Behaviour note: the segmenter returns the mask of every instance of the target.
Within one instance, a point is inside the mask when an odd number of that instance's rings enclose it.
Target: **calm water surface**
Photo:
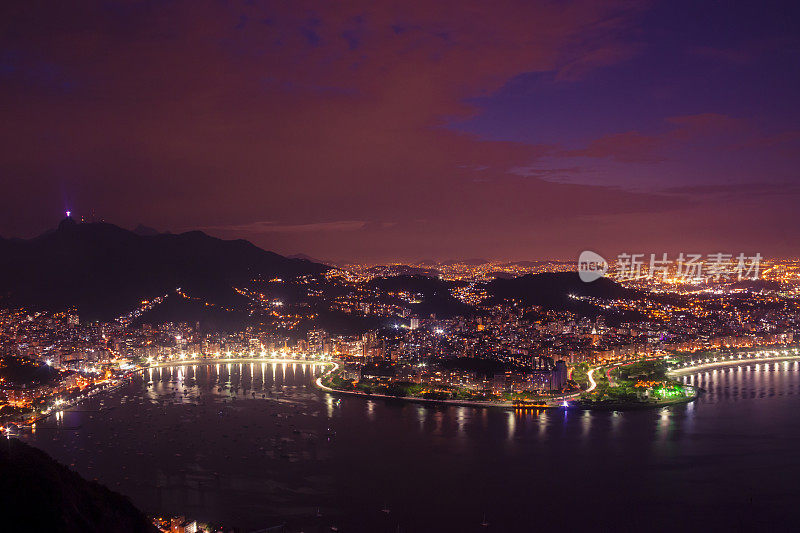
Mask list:
[[[708,390],[695,404],[656,410],[625,412],[514,412],[332,397],[313,388],[313,381],[322,369],[311,365],[258,363],[182,366],[149,370],[116,391],[40,423],[25,439],[81,473],[129,496],[137,506],[149,513],[181,514],[251,530],[285,522],[291,531],[328,531],[333,524],[341,531],[419,531],[652,530],[728,531],[797,530],[800,525],[795,517],[800,491],[800,367],[796,361],[720,369],[683,378]]]

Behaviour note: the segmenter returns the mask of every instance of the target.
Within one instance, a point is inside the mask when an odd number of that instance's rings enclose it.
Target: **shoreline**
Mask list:
[[[746,357],[700,364],[667,371],[667,375],[678,376],[690,374],[707,369],[716,369],[726,367],[731,367],[772,362],[791,361],[800,361],[800,355],[783,355],[771,357]]]
[[[582,391],[566,394],[550,401],[559,404],[516,405],[512,402],[431,399],[412,397],[404,397],[373,393],[335,389],[322,384],[322,379],[339,369],[340,362],[334,361],[303,360],[283,358],[253,358],[233,357],[231,358],[208,358],[158,362],[145,367],[130,370],[129,375],[143,373],[149,369],[202,364],[227,364],[242,363],[302,364],[331,367],[313,382],[317,389],[330,394],[377,400],[406,402],[425,405],[500,409],[505,410],[575,410],[616,411],[650,409],[688,403],[697,400],[697,395],[690,397],[650,404],[635,403],[591,406],[581,404],[574,399],[583,393],[591,391],[594,387]],[[714,368],[730,366],[739,366],[746,363],[757,362],[800,361],[800,354],[766,358],[746,359],[708,363],[669,372],[670,375],[680,375],[692,373],[705,368]],[[29,424],[19,423],[19,427],[29,427],[57,413],[54,411],[47,414],[42,414]],[[118,383],[111,385],[95,394],[117,390],[130,376],[126,376]],[[90,398],[86,397],[62,410],[71,411]],[[564,401],[571,402],[566,406],[562,405]],[[591,369],[590,374],[601,367]]]
[[[292,363],[296,364],[327,365],[336,365],[336,361],[327,361],[305,360],[281,358],[245,358],[239,357],[237,358],[211,358],[191,359],[167,362],[161,362],[137,369],[131,370],[131,372],[141,372],[148,369],[199,364],[240,363],[268,363],[285,364]]]
[[[511,402],[486,402],[463,400],[440,400],[410,397],[404,397],[381,394],[373,394],[355,391],[346,391],[332,388],[322,384],[322,379],[339,368],[339,364],[335,363],[335,367],[322,376],[318,377],[314,382],[318,389],[331,394],[355,397],[363,399],[373,399],[442,406],[490,408],[508,410],[584,410],[605,411],[612,410],[617,411],[650,409],[690,403],[697,399],[697,394],[691,397],[668,400],[656,403],[637,403],[617,404],[606,406],[590,406],[573,403],[553,405],[515,405]],[[570,394],[552,401],[565,402],[568,398],[572,398],[581,393]]]
[[[509,402],[483,402],[463,400],[440,400],[410,397],[403,397],[380,394],[376,394],[354,391],[346,391],[332,388],[322,384],[322,379],[334,372],[339,368],[339,362],[334,362],[335,366],[323,375],[317,378],[314,382],[317,388],[328,393],[355,397],[359,397],[365,399],[376,399],[402,401],[412,403],[420,403],[424,404],[437,405],[469,407],[483,407],[500,408],[508,410],[515,407]]]
[[[484,402],[464,400],[440,400],[410,397],[405,397],[377,394],[372,394],[354,391],[345,391],[331,388],[319,383],[317,385],[322,391],[336,395],[356,397],[367,400],[380,400],[444,406],[490,408],[508,410],[553,410],[616,411],[638,410],[659,408],[682,404],[691,403],[697,399],[697,395],[691,397],[668,400],[656,403],[633,403],[591,406],[569,401],[568,406],[558,405],[533,405],[529,406],[515,405],[509,402]]]
[[[575,410],[594,411],[615,411],[638,410],[654,409],[673,406],[674,405],[682,405],[691,403],[697,400],[698,396],[696,393],[694,396],[661,401],[656,403],[636,403],[614,404],[603,405],[599,404],[595,406],[577,404],[571,408]]]
[[[131,375],[142,373],[149,369],[196,364],[233,363],[274,363],[286,364],[291,363],[310,364],[323,366],[330,365],[337,365],[332,361],[322,361],[302,360],[278,358],[226,358],[224,359],[200,359],[184,360],[169,362],[162,362],[139,368],[129,370],[127,375],[121,378],[119,383],[109,384],[96,392],[71,404],[57,411],[52,411],[46,414],[42,413],[37,416],[28,422],[13,422],[9,423],[21,428],[30,428],[34,426],[39,422],[47,419],[59,412],[68,411],[72,411],[77,407],[94,396],[116,390],[129,380]]]

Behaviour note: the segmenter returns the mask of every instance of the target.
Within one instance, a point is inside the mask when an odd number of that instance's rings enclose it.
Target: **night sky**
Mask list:
[[[575,258],[585,248],[611,255],[621,252],[741,252],[798,256],[800,188],[800,2],[724,2],[671,0],[642,3],[600,1],[554,2],[419,1],[378,2],[146,1],[125,2],[5,0],[0,7],[0,236],[28,238],[55,226],[66,209],[131,228],[140,223],[175,232],[199,229],[224,238],[245,238],[266,249],[336,260],[405,260],[479,257],[503,259]]]

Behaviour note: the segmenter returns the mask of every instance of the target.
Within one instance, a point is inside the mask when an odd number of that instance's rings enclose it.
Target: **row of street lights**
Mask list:
[[[726,356],[711,357],[703,359],[686,361],[677,365],[676,367],[669,367],[668,371],[677,371],[692,370],[703,367],[707,365],[721,364],[731,362],[746,361],[752,359],[771,359],[789,357],[799,357],[798,347],[793,349],[775,350],[769,350],[750,353],[743,353],[733,354]]]

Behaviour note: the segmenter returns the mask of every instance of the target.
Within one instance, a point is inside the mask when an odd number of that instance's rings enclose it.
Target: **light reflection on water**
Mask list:
[[[731,401],[736,402],[759,398],[794,396],[798,392],[797,376],[800,371],[800,364],[796,361],[785,361],[781,362],[759,363],[730,367],[725,367],[711,371],[707,371],[682,377],[682,382],[705,389],[706,393],[699,400],[699,404],[706,404],[717,403],[721,401]]]
[[[618,412],[507,411],[335,397],[315,390],[311,384],[322,371],[317,365],[262,363],[179,365],[150,369],[122,389],[50,418],[25,437],[57,459],[131,497],[137,505],[150,512],[184,514],[253,530],[284,521],[298,529],[315,530],[335,524],[343,531],[383,531],[478,530],[484,512],[494,531],[529,531],[532,523],[544,529],[583,530],[586,520],[577,509],[622,509],[629,524],[674,524],[676,508],[682,509],[681,529],[759,528],[792,509],[798,490],[784,480],[800,476],[795,450],[800,441],[795,417],[800,370],[797,362],[757,364],[704,371],[680,379],[708,391],[694,404],[644,411]],[[592,523],[599,529],[618,527],[618,513],[591,512]],[[388,504],[392,513],[379,511]]]

